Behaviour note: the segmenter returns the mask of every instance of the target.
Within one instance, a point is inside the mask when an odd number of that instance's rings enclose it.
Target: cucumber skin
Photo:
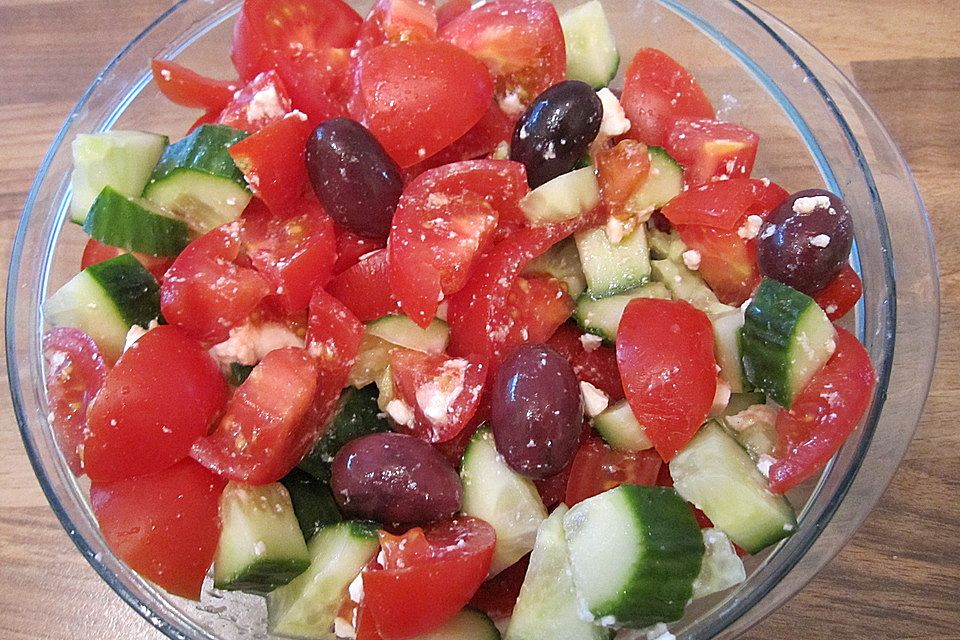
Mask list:
[[[94,239],[104,244],[155,256],[177,256],[189,243],[190,228],[185,222],[150,210],[145,206],[109,187],[105,187],[91,207],[83,223],[83,230]],[[136,214],[139,218],[135,219],[130,215],[124,215],[125,209],[139,206],[144,212]]]
[[[118,314],[129,326],[136,324],[145,326],[152,320],[157,319],[160,313],[160,304],[159,285],[150,272],[131,254],[124,254],[87,267],[85,271],[107,292],[113,301]]]
[[[247,137],[245,132],[222,125],[205,124],[199,127],[186,137],[167,147],[153,171],[148,186],[164,179],[178,171],[185,170],[192,170],[232,180],[244,188],[248,189],[244,176],[227,151],[228,147]]]
[[[295,468],[279,481],[287,488],[295,514],[304,537],[307,542],[323,527],[342,521],[343,517],[339,512],[329,486],[299,468]]]

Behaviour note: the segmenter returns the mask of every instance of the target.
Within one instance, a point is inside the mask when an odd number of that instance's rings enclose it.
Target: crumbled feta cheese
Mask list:
[[[668,629],[665,624],[661,622],[655,625],[646,631],[647,640],[676,640],[676,638]]]
[[[413,412],[409,406],[402,400],[398,399],[393,399],[387,403],[385,410],[388,416],[400,425],[409,425],[413,422],[414,416]]]
[[[520,97],[516,91],[507,94],[498,100],[500,108],[508,115],[517,116],[523,113],[525,109],[525,107],[521,101]]]
[[[172,77],[171,71],[167,69],[162,69],[160,72],[161,77],[165,80],[170,81]]]
[[[801,197],[795,200],[792,208],[795,213],[803,215],[811,213],[817,209],[821,208],[825,209],[830,207],[830,198],[824,195],[817,195],[819,196]]]
[[[225,368],[229,368],[231,363],[237,363],[245,365],[254,365],[258,362],[268,353],[274,350],[287,347],[305,347],[305,339],[293,332],[284,324],[272,322],[256,324],[249,321],[244,324],[231,329],[227,340],[213,346],[210,350],[211,356]]]
[[[819,248],[824,248],[829,245],[831,241],[831,236],[824,234],[819,234],[809,239],[809,242],[811,245]]]
[[[600,337],[592,334],[584,334],[580,336],[580,341],[585,352],[590,352],[594,351],[601,346],[602,340]]]
[[[339,638],[343,638],[349,640],[355,640],[356,636],[356,632],[354,627],[351,622],[342,617],[337,616],[334,621],[334,634]]]
[[[295,109],[287,114],[283,118],[296,118],[305,123],[308,119],[308,116],[304,113],[299,110]]]
[[[624,238],[633,232],[640,223],[645,222],[646,218],[640,219],[640,216],[633,216],[625,220],[623,220],[615,216],[609,216],[605,226],[605,231],[607,238],[611,244],[620,244]]]
[[[626,117],[624,110],[616,96],[607,88],[603,88],[597,92],[602,106],[602,117],[599,135],[607,137],[615,137],[626,133],[631,127],[631,122]]]
[[[824,310],[828,315],[831,315],[837,312],[839,308],[836,304],[835,304],[830,303]]]
[[[358,573],[355,579],[349,584],[348,591],[351,601],[359,603],[361,601],[364,593],[363,586],[362,573]]]
[[[123,349],[124,353],[135,345],[134,344],[151,330],[157,328],[159,324],[157,319],[153,319],[148,324],[146,328],[136,324],[132,325],[128,331],[125,338],[125,343]]]
[[[261,540],[260,540],[255,543],[254,548],[254,553],[256,557],[261,557],[266,551],[266,547],[265,543]]]
[[[585,381],[581,381],[580,386],[585,412],[588,417],[594,417],[605,411],[609,404],[609,396],[590,383]]]
[[[738,236],[744,239],[749,240],[756,238],[763,224],[763,220],[760,216],[751,214],[747,218],[743,226],[738,229]]]
[[[757,424],[775,425],[777,412],[775,406],[764,404],[756,404],[748,407],[739,413],[726,417],[726,423],[732,429],[739,432]]]
[[[761,454],[757,462],[757,468],[765,478],[769,478],[770,469],[775,462],[776,464],[777,459],[766,454]]]
[[[695,271],[699,269],[701,262],[701,255],[699,251],[692,249],[682,252],[682,259],[685,266],[690,270]]]
[[[281,102],[275,87],[272,84],[256,92],[248,105],[247,116],[250,121],[255,121],[266,118],[278,118],[284,116],[286,111]]]
[[[495,148],[491,156],[492,159],[507,160],[510,156],[510,144],[506,141],[500,141]]]
[[[725,410],[730,400],[731,394],[731,388],[729,384],[722,380],[718,380],[715,395],[710,414],[713,416],[718,416]]]
[[[449,304],[449,301],[445,300],[439,304],[435,315],[439,319],[443,321],[447,321]]]
[[[450,407],[464,389],[463,384],[466,369],[469,364],[465,359],[454,359],[444,363],[438,376],[418,388],[416,392],[416,400],[425,417],[435,424],[446,424],[448,417],[448,411]]]

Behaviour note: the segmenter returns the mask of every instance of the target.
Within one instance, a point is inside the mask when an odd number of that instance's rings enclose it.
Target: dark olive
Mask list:
[[[460,510],[462,499],[462,490],[458,474],[447,460],[428,443],[408,435],[393,433],[376,433],[350,441],[338,451],[333,460],[331,486],[337,504],[346,516],[374,520],[382,523],[401,524],[428,523],[451,516]]]
[[[569,362],[546,344],[529,343],[520,346],[506,359],[497,371],[491,391],[491,424],[497,448],[509,466],[527,477],[542,479],[559,473],[571,460],[576,450],[582,427],[583,414],[578,380]]]
[[[324,122],[317,127],[306,143],[306,162],[311,184],[322,206],[334,220],[354,232],[366,236],[384,238],[389,234],[393,215],[403,189],[403,182],[400,169],[370,132],[358,122],[347,118],[335,118]]]
[[[771,214],[761,229],[757,241],[758,263],[762,274],[812,296],[828,285],[848,260],[853,240],[852,221],[847,206],[840,197],[821,189],[809,189],[792,194]]]
[[[601,102],[595,91],[585,82],[572,80],[558,83],[540,94],[527,108],[517,123],[513,134],[510,157],[526,166],[529,187],[535,188],[573,169],[585,153],[599,132],[603,111]]]

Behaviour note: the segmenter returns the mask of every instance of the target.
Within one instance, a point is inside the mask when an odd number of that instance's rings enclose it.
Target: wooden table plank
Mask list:
[[[889,490],[854,539],[806,589],[746,636],[756,640],[839,637],[888,639],[901,638],[958,638],[960,567],[957,532],[960,528],[960,434],[955,421],[960,409],[960,261],[955,248],[960,244],[960,220],[958,216],[960,159],[960,2],[949,0],[865,0],[861,2],[763,0],[758,4],[785,20],[848,70],[887,124],[911,163],[932,218],[940,255],[943,295],[940,354],[931,395],[917,435]],[[48,144],[76,98],[114,53],[167,5],[159,0],[0,0],[0,231],[0,254],[6,262],[25,193]],[[76,551],[45,502],[22,448],[6,393],[0,403],[0,639],[160,638],[156,632],[109,590]]]

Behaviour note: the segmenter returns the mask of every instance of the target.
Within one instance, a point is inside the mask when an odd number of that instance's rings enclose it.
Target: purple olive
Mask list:
[[[557,474],[569,463],[575,453],[582,427],[583,414],[578,380],[569,362],[547,345],[530,343],[520,346],[505,360],[497,372],[491,391],[491,425],[497,448],[509,466],[527,477],[541,479]]]
[[[461,509],[462,490],[458,474],[446,459],[428,443],[408,435],[393,433],[376,433],[350,441],[338,451],[333,461],[331,486],[337,503],[343,513],[349,517],[368,519],[391,524],[416,524],[433,522],[453,515]]]

